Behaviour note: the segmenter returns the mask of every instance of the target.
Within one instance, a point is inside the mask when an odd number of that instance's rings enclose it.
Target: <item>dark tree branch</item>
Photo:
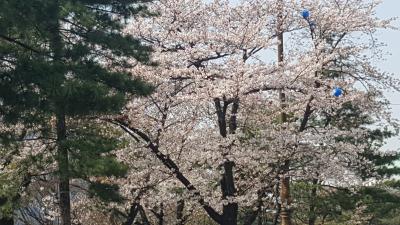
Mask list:
[[[164,212],[163,203],[161,203],[159,212],[158,212],[154,209],[150,209],[150,210],[155,216],[158,220],[158,225],[163,225],[164,223],[164,216],[165,216]]]
[[[237,127],[237,115],[239,108],[239,99],[237,98],[236,97],[233,101],[232,109],[229,124],[229,133],[231,134],[235,134]]]
[[[312,102],[314,98],[315,97],[311,96],[306,106],[306,107],[301,124],[299,130],[299,132],[303,132],[305,130],[310,117],[313,111],[311,108],[311,102]]]
[[[143,207],[140,205],[138,207],[140,215],[143,221],[142,220],[143,224],[144,225],[150,225],[150,221],[149,221],[145,211]]]
[[[205,201],[198,190],[192,184],[183,174],[180,170],[177,164],[168,156],[164,154],[159,150],[158,146],[153,143],[149,136],[148,136],[143,132],[138,129],[131,126],[121,119],[115,120],[106,120],[121,127],[125,132],[136,140],[138,140],[138,136],[147,143],[147,148],[161,161],[163,165],[167,167],[186,188],[189,191],[195,196],[198,197],[198,202],[212,219],[218,223],[221,223],[222,219],[220,214],[218,213],[210,206]]]
[[[24,43],[10,37],[8,37],[4,35],[0,34],[0,38],[9,42],[12,43],[19,45],[19,46],[36,53],[41,54],[43,53],[38,50]]]
[[[221,107],[221,101],[219,98],[215,98],[214,100],[214,104],[216,109],[216,113],[217,115],[220,134],[222,137],[226,137],[227,135],[226,115],[227,108],[230,103],[227,101],[223,101],[224,104]]]
[[[294,91],[305,94],[307,93],[305,91],[295,87],[277,87],[267,86],[263,86],[265,87],[257,88],[253,89],[246,92],[243,94],[246,95],[256,93],[263,91],[277,90],[281,90],[285,89]]]
[[[136,203],[136,202],[131,205],[127,220],[122,224],[125,225],[132,225],[135,220],[137,215],[139,211],[139,203]]]
[[[196,66],[194,67],[199,68],[204,67],[203,63],[209,61],[225,57],[231,54],[227,53],[222,54],[217,52],[215,56],[210,56],[203,58],[193,60],[195,61],[190,61],[190,65],[189,63],[188,68],[192,67],[190,66]]]
[[[176,221],[176,225],[184,225],[185,221],[184,214],[185,201],[182,199],[181,199],[177,201],[176,217],[177,223]]]

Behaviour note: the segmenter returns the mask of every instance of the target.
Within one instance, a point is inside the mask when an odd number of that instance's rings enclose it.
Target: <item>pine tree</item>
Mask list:
[[[109,152],[116,144],[112,138],[104,139],[98,126],[92,125],[90,132],[82,131],[84,126],[89,127],[92,123],[90,119],[96,116],[114,114],[119,112],[128,98],[134,95],[147,95],[152,87],[138,79],[134,79],[126,70],[129,66],[128,58],[133,58],[143,63],[148,63],[150,48],[142,45],[140,41],[128,35],[123,35],[124,22],[136,14],[149,15],[143,5],[148,0],[34,0],[30,1],[20,0],[5,0],[0,2],[0,104],[1,120],[6,126],[20,124],[30,131],[31,135],[52,138],[54,129],[56,142],[59,183],[59,191],[61,218],[64,225],[71,225],[69,183],[70,177],[84,177],[92,174],[121,175],[125,169],[111,158],[100,157],[101,153]],[[6,140],[2,138],[2,144]]]
[[[304,223],[308,222],[309,225],[314,225],[320,219],[335,222],[335,224],[343,224],[348,221],[359,206],[366,206],[365,213],[373,216],[369,224],[386,224],[379,222],[385,218],[393,218],[393,216],[400,206],[397,202],[399,198],[395,192],[398,190],[398,182],[392,181],[388,181],[378,185],[361,187],[353,190],[343,187],[324,186],[318,179],[311,181],[301,181],[294,184],[294,193],[297,199],[302,199],[298,203],[296,210],[297,218]],[[393,154],[380,154],[381,149],[387,139],[395,135],[396,131],[391,131],[386,128],[371,128],[374,122],[368,114],[358,107],[349,102],[338,109],[334,115],[327,116],[321,121],[316,120],[314,123],[328,123],[343,130],[348,130],[353,128],[364,127],[368,133],[367,138],[357,139],[346,137],[341,137],[339,141],[344,141],[354,143],[360,145],[365,144],[365,147],[359,157],[368,159],[373,163],[371,168],[356,164],[349,164],[349,170],[354,170],[363,179],[373,178],[377,180],[384,178],[389,178],[394,175],[398,175],[399,168],[394,164],[400,157],[399,153]]]

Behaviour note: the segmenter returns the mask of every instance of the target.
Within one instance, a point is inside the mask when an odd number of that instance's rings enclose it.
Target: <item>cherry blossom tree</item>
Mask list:
[[[160,64],[155,68],[137,64],[133,72],[158,85],[156,91],[151,97],[136,99],[127,106],[122,117],[108,119],[119,126],[137,142],[137,146],[120,152],[120,160],[129,161],[132,155],[140,155],[147,167],[145,175],[159,182],[157,200],[153,194],[147,197],[160,202],[174,201],[178,196],[169,191],[174,186],[186,189],[182,197],[199,206],[218,224],[237,224],[240,212],[244,212],[246,224],[251,224],[276,186],[282,191],[278,203],[282,224],[290,224],[290,197],[288,184],[278,180],[318,179],[338,185],[353,185],[357,175],[349,165],[369,166],[368,161],[359,155],[364,149],[361,142],[340,141],[345,137],[356,140],[361,140],[366,137],[366,129],[339,127],[332,122],[336,112],[346,104],[353,104],[384,125],[397,125],[391,118],[382,94],[384,88],[398,89],[398,81],[374,67],[372,62],[378,55],[371,57],[365,55],[372,49],[379,54],[374,33],[377,29],[390,27],[390,20],[380,20],[373,15],[378,2],[361,0],[343,1],[241,1],[237,3],[226,1],[193,1],[176,0],[155,2],[150,8],[161,14],[156,18],[134,18],[127,31],[143,39],[155,47],[154,60]],[[137,203],[136,196],[128,192],[136,188],[127,184],[127,196],[131,195],[132,202]],[[145,179],[138,169],[132,180]],[[281,52],[279,63],[274,56],[279,48]],[[282,33],[285,41],[277,39]],[[137,165],[134,156],[131,165]],[[332,90],[340,91],[333,95]]]
[[[357,171],[361,166],[366,172],[374,165],[360,154],[364,152],[363,140],[367,137],[368,129],[362,126],[346,126],[346,120],[340,118],[340,113],[350,105],[368,115],[381,126],[397,126],[390,116],[388,106],[382,94],[384,88],[398,89],[399,82],[374,66],[373,61],[381,56],[374,34],[377,29],[390,28],[390,20],[380,20],[373,15],[379,1],[369,0],[329,0],[325,1],[253,0],[234,1],[222,0],[205,1],[197,0],[160,0],[149,4],[149,10],[160,15],[153,17],[133,17],[126,32],[152,46],[154,50],[153,59],[159,65],[155,67],[133,61],[136,65],[131,72],[157,87],[151,96],[132,99],[119,116],[102,117],[101,120],[115,125],[125,132],[120,140],[131,140],[128,145],[113,152],[121,162],[130,167],[126,177],[89,177],[89,181],[99,181],[103,184],[119,183],[123,202],[103,204],[84,192],[72,202],[73,222],[85,224],[99,224],[99,218],[110,218],[117,224],[129,225],[139,220],[145,224],[182,224],[195,219],[191,215],[205,214],[217,223],[223,225],[252,224],[260,213],[268,208],[274,210],[274,223],[290,224],[292,206],[297,200],[290,197],[290,182],[317,180],[327,185],[347,187],[362,183]]]

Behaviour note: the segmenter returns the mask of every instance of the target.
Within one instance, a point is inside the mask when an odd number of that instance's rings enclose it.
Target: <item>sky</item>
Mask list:
[[[376,67],[377,66],[385,72],[392,73],[394,77],[400,79],[400,29],[396,30],[382,30],[378,31],[377,38],[382,42],[387,45],[383,48],[387,53],[384,61],[377,63]],[[383,0],[382,4],[378,7],[377,11],[377,15],[379,18],[383,18],[400,17],[400,0]],[[400,93],[392,92],[386,92],[385,94],[386,96],[392,104],[391,107],[394,118],[400,119]],[[389,140],[385,148],[391,150],[400,149],[400,137],[396,137]],[[392,24],[399,28],[400,28],[400,19],[398,19]]]

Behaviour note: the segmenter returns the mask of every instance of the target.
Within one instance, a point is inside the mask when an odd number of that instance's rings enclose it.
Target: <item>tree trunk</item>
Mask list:
[[[223,138],[227,137],[228,130],[230,134],[235,134],[237,125],[236,116],[239,109],[239,99],[236,98],[231,100],[227,100],[224,96],[222,101],[217,97],[214,100],[218,122],[220,134]],[[236,193],[234,177],[233,170],[235,163],[226,159],[227,161],[223,164],[224,174],[223,174],[220,182],[222,194],[222,199],[226,200],[230,197],[234,197]],[[221,220],[219,223],[221,225],[237,225],[238,208],[238,204],[234,202],[229,204],[229,202],[223,206],[223,212]],[[227,123],[227,112],[228,106],[233,102],[230,119]]]
[[[150,223],[147,217],[146,212],[145,212],[143,207],[140,205],[138,205],[139,212],[142,220],[143,225],[150,225]]]
[[[313,184],[311,191],[311,195],[309,211],[309,220],[308,224],[311,225],[315,225],[315,224],[317,217],[315,213],[316,206],[315,205],[315,198],[317,194],[317,189],[318,179],[313,179],[312,185]]]
[[[160,210],[158,214],[158,225],[164,225],[164,207],[163,203],[161,203],[160,208]]]
[[[283,176],[280,181],[282,183],[280,184],[281,188],[280,192],[281,206],[280,214],[281,220],[281,225],[291,225],[290,211],[289,207],[290,203],[290,177],[283,175]]]
[[[276,213],[274,215],[272,223],[273,225],[277,225],[279,221],[281,207],[280,198],[279,200],[280,186],[280,178],[279,176],[276,178],[278,182],[276,183],[274,191],[274,197],[275,203],[274,205],[276,209]]]
[[[137,215],[139,211],[139,204],[137,203],[133,203],[130,208],[130,209],[127,220],[122,224],[125,225],[132,225],[135,220]]]
[[[185,221],[184,222],[184,217],[183,213],[184,211],[185,201],[182,199],[181,199],[177,201],[177,205],[176,218],[176,225],[184,225]]]
[[[162,202],[159,207],[154,207],[151,211],[155,216],[157,220],[157,225],[164,225],[164,206]]]
[[[225,173],[224,173],[221,181],[221,185],[223,197],[223,199],[227,199],[227,197],[232,197],[234,196],[236,191],[235,188],[233,174],[233,169],[234,163],[229,161],[224,163],[224,167]],[[227,203],[229,204],[223,206],[222,224],[220,225],[237,225],[238,205],[237,203]]]
[[[289,169],[290,160],[286,160],[284,165],[282,169],[283,170],[282,175],[280,179],[280,194],[279,192],[280,200],[280,213],[281,225],[291,225],[290,204],[291,204],[290,193],[290,177],[286,175]]]
[[[71,225],[71,216],[70,197],[69,174],[69,168],[68,149],[65,145],[66,133],[65,114],[58,114],[57,117],[57,133],[58,155],[59,179],[59,189],[60,205],[61,219],[63,225]]]

